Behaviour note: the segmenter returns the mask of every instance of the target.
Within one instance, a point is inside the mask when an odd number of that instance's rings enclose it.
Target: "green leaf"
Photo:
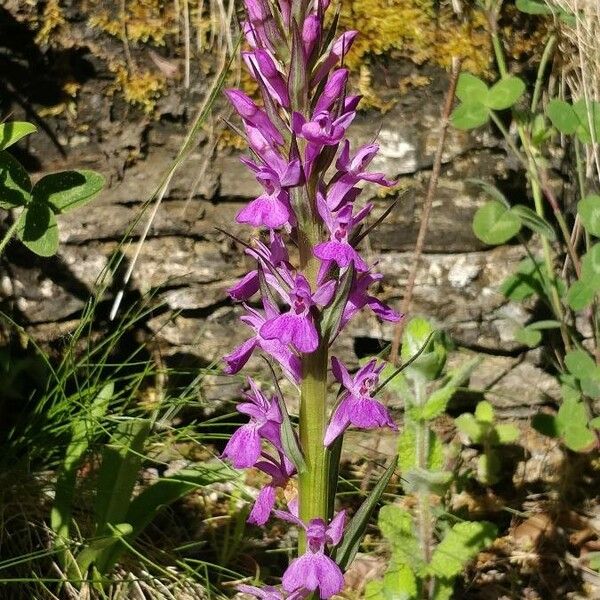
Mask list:
[[[540,261],[535,261],[530,258],[526,258],[520,262],[516,272],[505,280],[500,287],[500,291],[508,298],[515,301],[522,301],[534,295],[544,296],[544,292],[543,265]]]
[[[483,180],[475,178],[468,178],[464,182],[474,185],[478,187],[488,196],[492,199],[496,200],[504,204],[508,208],[510,208],[510,204],[503,193],[495,186]]]
[[[34,133],[37,129],[33,124],[26,122],[14,121],[0,124],[0,150],[4,150],[29,134]]]
[[[489,110],[483,103],[474,101],[462,102],[458,107],[456,107],[451,116],[451,120],[454,127],[461,130],[468,130],[476,128],[486,124],[489,119]]]
[[[424,566],[419,549],[419,544],[414,529],[414,523],[412,515],[406,510],[396,505],[393,504],[382,507],[379,512],[378,525],[381,532],[390,544],[394,561],[407,564],[415,570],[419,570]]]
[[[591,356],[585,350],[574,350],[568,352],[565,357],[565,364],[569,372],[579,379],[583,379],[595,376],[598,371],[598,367]]]
[[[600,288],[600,243],[596,243],[582,258],[581,267],[581,280],[585,281],[589,286],[599,290]]]
[[[94,506],[97,536],[109,533],[109,524],[113,525],[124,522],[130,503],[132,493],[140,471],[145,443],[150,430],[150,421],[145,419],[129,419],[119,423],[110,441],[103,450],[101,467],[98,475],[97,490]]]
[[[423,351],[405,372],[407,377],[423,377],[428,380],[435,380],[442,371],[446,361],[447,353],[442,337],[436,333],[433,327],[425,318],[415,317],[408,322],[404,331],[401,352],[401,360],[405,363],[412,359],[418,352]]]
[[[31,202],[23,211],[19,217],[19,224],[17,230],[17,236],[29,250],[40,256],[45,257],[53,256],[57,251],[59,246],[58,225],[55,216],[47,205],[35,202]]]
[[[572,309],[576,311],[582,310],[591,304],[596,294],[596,289],[590,285],[587,281],[575,281],[569,289],[566,298],[567,302]]]
[[[408,565],[401,565],[394,568],[390,568],[384,577],[383,584],[383,597],[386,600],[416,600],[418,591],[417,580],[413,571]]]
[[[552,11],[549,6],[544,3],[543,0],[517,0],[516,5],[519,10],[527,14],[538,15],[551,15]]]
[[[593,127],[595,141],[600,139],[600,103],[593,101],[587,102],[582,98],[573,104],[573,109],[577,116],[579,123],[576,132],[577,136],[583,143],[588,144],[592,143],[593,139],[592,134]]]
[[[512,107],[521,97],[525,91],[525,85],[522,80],[515,76],[510,75],[505,77],[492,86],[488,92],[485,103],[487,107],[493,110],[503,110]]]
[[[358,551],[359,546],[371,516],[395,471],[397,462],[397,457],[392,462],[375,486],[356,512],[346,528],[345,534],[342,543],[332,551],[332,557],[339,566],[344,571],[353,559]]]
[[[456,89],[456,97],[463,102],[475,101],[480,103],[484,103],[488,92],[488,87],[485,82],[468,72],[462,72],[459,77]]]
[[[167,477],[162,478],[145,489],[133,499],[126,514],[126,522],[130,524],[132,529],[129,537],[135,538],[155,517],[161,508],[169,505],[193,490],[206,487],[215,483],[231,481],[239,479],[239,473],[221,461],[213,463],[203,464],[193,469],[183,469]]]
[[[476,477],[479,482],[485,485],[490,486],[498,483],[501,465],[498,453],[494,451],[486,451],[478,457],[477,464],[477,472]]]
[[[512,213],[517,215],[523,224],[524,225],[534,232],[541,235],[550,241],[556,241],[556,234],[553,227],[543,218],[530,208],[524,205],[516,205],[511,210]]]
[[[589,423],[589,427],[596,429],[600,429],[600,417],[594,417]]]
[[[281,433],[281,441],[287,456],[289,457],[299,473],[304,473],[306,470],[306,464],[303,453],[297,438],[288,413],[286,404],[281,393],[275,395],[282,416]]]
[[[27,204],[31,199],[31,181],[26,171],[16,159],[9,152],[0,152],[0,208],[9,209]]]
[[[469,438],[471,442],[477,444],[482,442],[486,432],[484,427],[481,423],[477,421],[473,414],[465,413],[455,419],[455,424],[458,429]]]
[[[496,245],[501,244],[509,240],[517,234],[520,230],[522,225],[519,216],[514,213],[501,203],[493,199],[480,207],[475,214],[473,222],[473,230],[478,239],[489,245]]]
[[[77,564],[79,572],[85,576],[92,564],[98,565],[102,561],[102,557],[111,552],[115,546],[120,545],[122,539],[126,536],[131,533],[131,526],[126,523],[121,523],[114,525],[111,529],[111,533],[102,536],[95,539],[78,554],[77,559]],[[67,572],[71,578],[76,580],[80,579],[80,575],[75,572]],[[105,572],[100,571],[102,575]]]
[[[575,133],[579,124],[579,120],[573,108],[569,103],[562,100],[554,99],[548,103],[547,110],[547,114],[555,128],[560,132],[567,135]]]
[[[462,572],[466,564],[483,549],[492,544],[497,535],[497,529],[492,523],[484,522],[463,522],[455,525],[451,528],[434,551],[428,570],[433,576],[448,579],[453,579]]]
[[[578,203],[577,211],[585,228],[588,233],[597,237],[600,237],[600,195],[593,194],[587,196]]]
[[[494,409],[491,403],[485,400],[478,402],[475,411],[475,417],[478,422],[491,424],[494,420]]]
[[[103,175],[90,170],[60,172],[46,175],[37,182],[33,189],[32,194],[34,201],[50,205],[54,213],[64,213],[79,207],[88,202],[102,190],[105,182]]]
[[[50,521],[52,529],[60,540],[65,540],[69,538],[69,534],[73,504],[73,500],[78,470],[84,455],[99,426],[99,422],[105,414],[114,391],[114,384],[110,382],[104,386],[92,400],[89,406],[84,406],[71,423],[71,439],[66,449],[61,469],[58,476],[55,488],[55,499],[51,511]]]
[[[510,424],[499,424],[495,426],[495,432],[497,436],[498,442],[501,444],[511,444],[518,440],[520,436],[520,431],[518,427],[514,425]]]
[[[434,419],[444,413],[447,407],[448,403],[457,391],[457,387],[447,385],[434,391],[429,397],[420,411],[420,418],[426,421]]]
[[[542,340],[542,335],[540,331],[531,328],[528,326],[519,329],[514,333],[515,340],[531,348],[537,347]]]
[[[338,330],[353,282],[354,276],[354,265],[352,261],[346,270],[339,284],[337,292],[330,305],[324,309],[321,328],[322,334],[324,340],[331,340]]]
[[[596,435],[588,428],[588,415],[587,410],[583,402],[574,398],[564,398],[557,415],[557,423],[559,432],[564,441],[566,446],[570,449],[577,452],[581,452],[589,450],[595,446],[596,442]]]
[[[422,493],[435,494],[441,496],[446,492],[453,479],[453,474],[449,471],[432,471],[428,469],[420,468],[416,467],[403,473],[403,488],[406,494],[424,494]]]

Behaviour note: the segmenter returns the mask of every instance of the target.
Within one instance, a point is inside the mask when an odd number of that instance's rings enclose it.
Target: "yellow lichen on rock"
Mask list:
[[[418,64],[429,62],[445,68],[449,67],[452,56],[459,56],[465,60],[464,68],[479,74],[488,74],[492,56],[489,38],[483,13],[477,10],[473,11],[468,22],[460,22],[448,7],[436,8],[434,0],[351,0],[342,2],[341,24],[344,29],[357,29],[360,33],[347,59],[348,66],[355,68],[371,54],[379,55],[390,52],[401,55]]]
[[[115,73],[115,83],[113,84],[112,91],[120,90],[125,100],[129,103],[139,107],[148,115],[152,114],[156,106],[156,102],[166,89],[166,83],[165,79],[161,74],[151,71],[143,69],[133,72],[129,72],[127,68],[122,64],[110,65],[110,69]]]
[[[40,22],[38,31],[35,40],[37,44],[48,44],[52,33],[65,24],[65,19],[59,4],[59,0],[48,0],[45,6]]]

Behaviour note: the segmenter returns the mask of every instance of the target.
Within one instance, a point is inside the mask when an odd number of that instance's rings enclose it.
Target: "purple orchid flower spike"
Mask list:
[[[289,292],[281,288],[277,289],[290,307],[289,311],[267,321],[260,329],[260,335],[266,339],[278,339],[285,344],[290,343],[298,352],[307,353],[314,352],[318,346],[319,337],[311,307],[316,306],[326,306],[330,302],[335,290],[335,281],[331,280],[320,286],[316,292],[312,293],[309,283],[303,275],[297,275],[293,282],[294,288]]]
[[[373,172],[369,172],[365,170],[371,162],[378,152],[379,148],[376,144],[367,145],[360,148],[354,157],[350,159],[350,142],[346,140],[343,146],[342,151],[336,163],[336,167],[338,171],[328,192],[327,198],[329,206],[333,210],[337,210],[343,202],[344,198],[347,194],[355,185],[361,181],[365,181],[386,187],[393,187],[397,182],[387,179],[383,173]]]
[[[369,294],[368,290],[371,285],[383,279],[383,275],[379,274],[365,273],[359,273],[355,278],[349,293],[347,303],[344,309],[340,323],[340,330],[347,324],[354,315],[360,311],[363,307],[368,306],[373,312],[378,317],[382,320],[392,322],[397,322],[404,316],[394,310],[374,296]]]
[[[340,402],[333,414],[325,434],[324,444],[328,446],[351,425],[361,428],[374,428],[387,426],[394,430],[398,430],[385,406],[371,396],[379,380],[379,375],[384,365],[377,367],[375,359],[365,365],[352,378],[346,368],[337,358],[332,357],[332,370],[335,377],[345,389]]]
[[[344,577],[338,565],[325,554],[326,545],[337,545],[341,541],[345,523],[345,515],[344,511],[339,512],[332,520],[329,526],[320,518],[312,519],[306,524],[290,513],[282,511],[274,511],[275,515],[297,525],[305,530],[308,547],[306,553],[291,562],[282,579],[283,589],[289,592],[314,592],[318,591],[321,599],[326,599],[341,592],[344,586]]]
[[[280,429],[282,417],[278,404],[275,398],[268,400],[252,379],[247,378],[252,392],[245,395],[248,402],[242,403],[237,406],[238,412],[250,416],[250,421],[236,430],[228,442],[221,456],[230,460],[233,466],[237,468],[248,468],[254,466],[261,454],[263,439],[269,441],[276,449],[281,450]]]
[[[353,217],[353,205],[348,202],[337,214],[332,212],[322,194],[318,194],[317,201],[318,209],[330,233],[330,241],[318,244],[314,248],[314,255],[324,261],[334,261],[341,269],[346,267],[353,261],[356,270],[360,272],[368,271],[369,267],[349,241],[349,237],[353,229],[372,211],[372,205],[368,204]]]
[[[240,90],[234,89],[229,89],[224,92],[228,98],[233,107],[244,121],[261,131],[268,141],[277,145],[283,145],[284,141],[283,137],[279,131],[272,123],[265,111],[259,108],[249,96]]]
[[[267,521],[275,505],[277,488],[285,488],[291,478],[296,472],[295,468],[282,452],[278,463],[273,457],[267,457],[270,459],[257,462],[255,467],[259,469],[271,477],[270,483],[262,488],[256,500],[248,518],[246,522],[257,525],[264,525]]]
[[[232,374],[239,372],[248,361],[255,350],[259,348],[277,361],[291,381],[298,384],[301,374],[301,366],[300,359],[288,348],[287,344],[278,339],[267,339],[261,333],[262,326],[267,322],[268,318],[276,318],[278,314],[270,304],[268,300],[264,299],[263,304],[266,310],[266,317],[258,311],[244,304],[247,313],[241,317],[241,321],[248,325],[254,331],[254,335],[223,358],[226,364],[225,373]]]

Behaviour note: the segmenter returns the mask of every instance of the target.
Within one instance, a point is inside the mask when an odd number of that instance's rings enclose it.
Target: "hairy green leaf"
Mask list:
[[[547,114],[555,128],[562,133],[568,135],[575,133],[579,124],[579,120],[573,108],[568,102],[562,100],[554,99],[548,103],[547,110]]]
[[[522,223],[524,225],[534,232],[541,235],[550,241],[556,241],[556,234],[551,224],[546,220],[530,208],[524,205],[516,205],[511,210],[512,213],[518,216]]]

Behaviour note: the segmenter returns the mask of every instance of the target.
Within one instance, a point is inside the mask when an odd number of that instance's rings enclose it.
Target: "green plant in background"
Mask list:
[[[476,77],[467,73],[461,74],[456,93],[460,101],[452,116],[454,127],[466,130],[475,129],[491,121],[504,138],[508,149],[521,165],[526,175],[533,202],[532,208],[524,204],[512,205],[500,190],[487,182],[473,181],[483,189],[488,201],[476,211],[473,223],[474,234],[488,245],[503,244],[518,236],[528,255],[500,288],[507,298],[517,302],[539,301],[547,312],[547,318],[529,323],[515,332],[515,340],[532,349],[546,342],[550,347],[562,386],[562,401],[557,416],[539,415],[533,423],[541,431],[559,439],[572,451],[591,451],[598,445],[592,401],[600,398],[600,390],[597,386],[600,352],[600,315],[597,295],[600,290],[600,244],[594,239],[600,236],[600,197],[595,193],[600,182],[591,182],[585,176],[594,170],[594,142],[600,139],[600,102],[586,97],[569,99],[545,97],[544,86],[548,69],[557,46],[557,34],[551,26],[533,86],[529,90],[523,80],[508,72],[502,41],[499,36],[498,17],[504,0],[484,0],[482,4],[488,17],[500,80],[490,87]],[[557,140],[557,133],[561,135],[572,157],[571,179],[578,183],[577,217],[572,222],[557,200],[550,176],[551,144]],[[562,23],[573,26],[578,16],[550,7],[540,0],[518,0],[517,9],[532,15],[553,15]],[[476,415],[462,418],[462,426],[471,429],[472,441],[480,444],[472,436],[479,423]],[[497,468],[484,453],[482,459],[489,463],[482,471],[493,478]],[[593,333],[586,351],[583,345],[586,326]],[[540,237],[529,240],[521,233],[524,227]]]
[[[104,178],[99,174],[90,170],[71,170],[45,175],[33,185],[24,167],[6,149],[24,137],[36,131],[35,125],[25,122],[7,122],[0,125],[0,208],[7,210],[21,210],[0,242],[0,255],[11,238],[16,236],[29,250],[42,257],[52,256],[57,252],[59,241],[57,216],[82,206],[94,198],[104,186]]]
[[[510,424],[496,423],[494,407],[486,400],[478,403],[474,414],[464,413],[455,420],[456,427],[474,444],[481,445],[484,453],[478,458],[477,471],[477,478],[483,485],[493,485],[499,481],[501,473],[501,453],[499,446],[513,443],[519,438],[520,432],[517,426]]]
[[[367,588],[367,598],[372,600],[391,599],[417,600],[423,598],[440,600],[452,597],[454,580],[462,571],[469,560],[493,541],[496,535],[496,526],[485,522],[459,522],[446,512],[443,499],[454,479],[454,472],[448,468],[453,449],[443,443],[433,427],[434,421],[445,413],[449,402],[480,362],[477,358],[467,361],[457,369],[446,372],[445,367],[448,349],[446,340],[423,318],[414,318],[406,325],[402,347],[402,359],[415,355],[415,349],[426,347],[417,358],[389,383],[390,388],[405,401],[405,416],[403,429],[399,441],[399,465],[402,470],[404,492],[414,500],[415,509],[394,505],[382,507],[379,516],[380,529],[390,544],[392,555],[388,569],[382,581],[371,582]],[[393,372],[391,365],[385,368]]]

